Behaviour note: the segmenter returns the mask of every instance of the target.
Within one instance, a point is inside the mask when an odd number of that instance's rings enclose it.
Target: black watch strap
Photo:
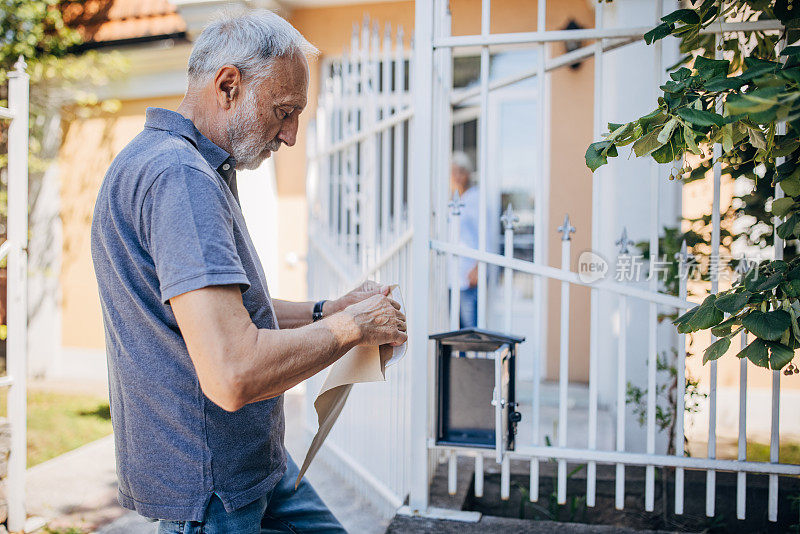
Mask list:
[[[312,316],[312,322],[315,322],[323,318],[323,307],[326,300],[321,300],[316,302],[313,309]]]

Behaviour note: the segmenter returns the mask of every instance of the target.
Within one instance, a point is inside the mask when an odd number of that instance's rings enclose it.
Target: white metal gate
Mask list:
[[[8,192],[7,196],[8,210],[7,240],[0,245],[0,259],[7,258],[7,316],[6,375],[0,378],[0,387],[8,387],[8,416],[11,426],[11,443],[6,490],[8,502],[8,531],[23,531],[26,518],[24,503],[26,460],[26,423],[27,401],[26,395],[27,353],[27,308],[26,299],[28,224],[28,126],[29,78],[24,60],[21,56],[9,74],[9,108],[0,108],[0,119],[10,120],[8,131]]]
[[[477,171],[484,180],[492,176],[491,126],[488,117],[493,95],[518,82],[531,79],[539,119],[547,117],[550,72],[587,58],[594,58],[594,138],[599,139],[603,128],[603,55],[639,40],[664,14],[664,1],[656,0],[652,23],[633,27],[604,27],[605,3],[596,3],[594,29],[546,30],[547,1],[538,1],[536,32],[490,33],[491,0],[481,1],[481,33],[452,36],[447,0],[415,3],[414,55],[409,69],[401,45],[391,52],[389,33],[383,38],[367,24],[354,34],[351,52],[328,65],[318,113],[314,164],[310,169],[311,215],[309,265],[310,293],[317,298],[366,276],[400,282],[407,291],[410,329],[409,356],[388,378],[391,385],[367,385],[350,401],[328,444],[356,482],[379,492],[390,505],[399,505],[408,494],[410,511],[426,513],[432,461],[444,454],[454,467],[457,454],[475,457],[475,494],[482,492],[486,450],[440,447],[432,439],[433,359],[427,334],[457,327],[459,301],[449,263],[461,257],[478,261],[477,326],[487,326],[490,299],[503,302],[500,324],[510,330],[515,276],[527,275],[533,279],[533,362],[529,412],[530,437],[501,460],[501,497],[509,496],[511,458],[530,462],[530,500],[539,499],[539,460],[557,458],[558,503],[566,502],[567,462],[587,464],[586,504],[596,506],[597,463],[616,465],[616,507],[624,507],[625,465],[645,466],[645,511],[655,508],[655,467],[675,467],[675,514],[684,513],[683,469],[706,471],[706,515],[715,516],[715,470],[737,472],[737,516],[744,519],[746,473],[769,473],[768,519],[777,521],[778,475],[800,475],[800,466],[778,462],[780,373],[773,371],[770,463],[746,461],[746,411],[740,410],[738,460],[716,459],[716,362],[710,362],[708,458],[685,457],[682,418],[678,418],[673,455],[657,452],[656,399],[659,306],[681,311],[689,307],[684,281],[678,298],[660,291],[656,276],[643,288],[607,280],[591,283],[570,270],[572,225],[567,217],[557,231],[547,227],[546,199],[550,180],[547,132],[536,138],[537,167],[531,188],[539,206],[534,213],[533,256],[531,260],[514,257],[515,214],[511,206],[497,222],[503,229],[503,253],[488,245],[487,187],[480,187],[478,247],[461,246],[458,237],[459,200],[451,198],[442,177],[449,175],[455,106],[471,101],[477,109]],[[616,353],[600,354],[600,301],[613,304],[616,313],[627,318],[629,306],[646,306],[646,445],[643,453],[625,447],[626,397],[629,321],[623,320],[614,336]],[[591,288],[591,310],[587,429],[581,446],[570,445],[567,433],[569,378],[569,292],[574,285]],[[556,439],[552,446],[540,440],[541,361],[546,347],[548,317],[543,307],[549,280],[560,281],[559,368]],[[598,367],[603,360],[615,367],[615,398],[610,415],[616,429],[613,447],[599,445]],[[523,46],[536,52],[530,68],[499,79],[490,79],[491,46]],[[611,177],[603,170],[594,173],[592,185],[592,249],[612,249],[615,238],[601,231],[602,193]],[[465,49],[479,51],[479,83],[471,88],[453,89],[453,56]],[[651,266],[658,260],[660,188],[651,186],[647,204],[651,215],[648,226]],[[714,165],[714,185],[712,251],[717,257],[720,244],[720,165]],[[772,21],[714,24],[707,32],[781,29]],[[661,44],[652,45],[653,102],[664,73]],[[560,232],[562,268],[549,267],[545,251]],[[594,42],[551,58],[548,45],[583,40]],[[740,401],[747,399],[747,361],[741,361]],[[665,179],[664,169],[653,163],[647,179],[654,185]],[[684,382],[678,379],[677,413],[683,414]],[[678,376],[684,376],[685,352],[681,349],[676,360]],[[620,253],[624,255],[629,240],[623,234]],[[312,382],[308,392],[312,397],[319,385]],[[689,260],[685,253],[679,259],[684,268]],[[407,92],[406,71],[410,76],[411,92]],[[675,346],[686,346],[680,335]]]
[[[409,121],[411,116],[408,65],[411,56],[405,47],[402,27],[395,30],[394,37],[389,26],[382,32],[366,20],[361,28],[354,28],[350,50],[340,59],[326,61],[323,66],[324,82],[319,99],[308,184],[310,217],[309,234],[309,294],[316,298],[333,297],[367,277],[409,288],[411,230],[408,217],[409,198],[408,149]],[[370,494],[376,493],[388,510],[399,507],[408,491],[410,432],[410,378],[407,365],[397,365],[387,372],[387,384],[363,384],[354,389],[321,454],[334,454],[343,475]],[[312,400],[321,385],[321,376],[309,380],[308,395]],[[308,402],[307,424],[313,427],[316,423],[312,402]]]

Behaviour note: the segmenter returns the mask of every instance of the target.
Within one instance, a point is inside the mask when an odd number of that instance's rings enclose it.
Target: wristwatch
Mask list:
[[[316,302],[313,309],[312,316],[312,322],[315,322],[323,318],[323,307],[326,300],[321,300]]]

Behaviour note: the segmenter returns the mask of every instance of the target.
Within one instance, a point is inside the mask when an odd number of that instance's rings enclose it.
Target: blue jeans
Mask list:
[[[157,534],[256,534],[279,533],[301,533],[305,532],[342,534],[346,532],[304,477],[295,492],[294,483],[299,472],[298,468],[287,452],[287,468],[286,472],[273,491],[248,505],[231,513],[226,512],[219,497],[213,495],[209,503],[202,521],[159,521]]]
[[[461,289],[460,294],[460,328],[465,328],[477,326],[478,298],[477,291],[477,287],[471,287],[466,289]]]

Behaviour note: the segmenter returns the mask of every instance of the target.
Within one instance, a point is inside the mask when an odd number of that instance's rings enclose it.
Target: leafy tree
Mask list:
[[[678,37],[683,58],[671,68],[656,109],[645,116],[625,124],[608,124],[609,132],[586,150],[586,165],[594,171],[618,154],[620,147],[630,145],[636,157],[650,157],[659,163],[676,162],[669,179],[708,179],[713,145],[718,143],[723,153],[719,159],[722,174],[746,175],[756,183],[753,192],[743,197],[734,209],[755,217],[755,223],[770,223],[770,215],[783,218],[777,229],[778,236],[790,242],[800,239],[800,46],[787,46],[777,55],[776,46],[781,38],[793,43],[800,27],[800,0],[695,0],[662,18],[662,23],[643,36],[648,45],[670,35]],[[757,338],[736,355],[763,367],[791,372],[794,349],[800,348],[800,257],[790,253],[786,259],[757,264],[729,290],[706,298],[703,303],[675,320],[679,332],[686,333],[709,329],[720,338],[705,350],[704,362],[719,358],[726,352],[734,335],[745,329]],[[742,21],[776,19],[785,27],[781,35],[758,31],[728,33],[715,48],[715,37],[700,31],[724,21]],[[750,232],[740,237],[759,247],[771,244],[769,232]],[[772,199],[769,191],[778,183],[786,198]],[[719,50],[725,59],[714,59]]]

